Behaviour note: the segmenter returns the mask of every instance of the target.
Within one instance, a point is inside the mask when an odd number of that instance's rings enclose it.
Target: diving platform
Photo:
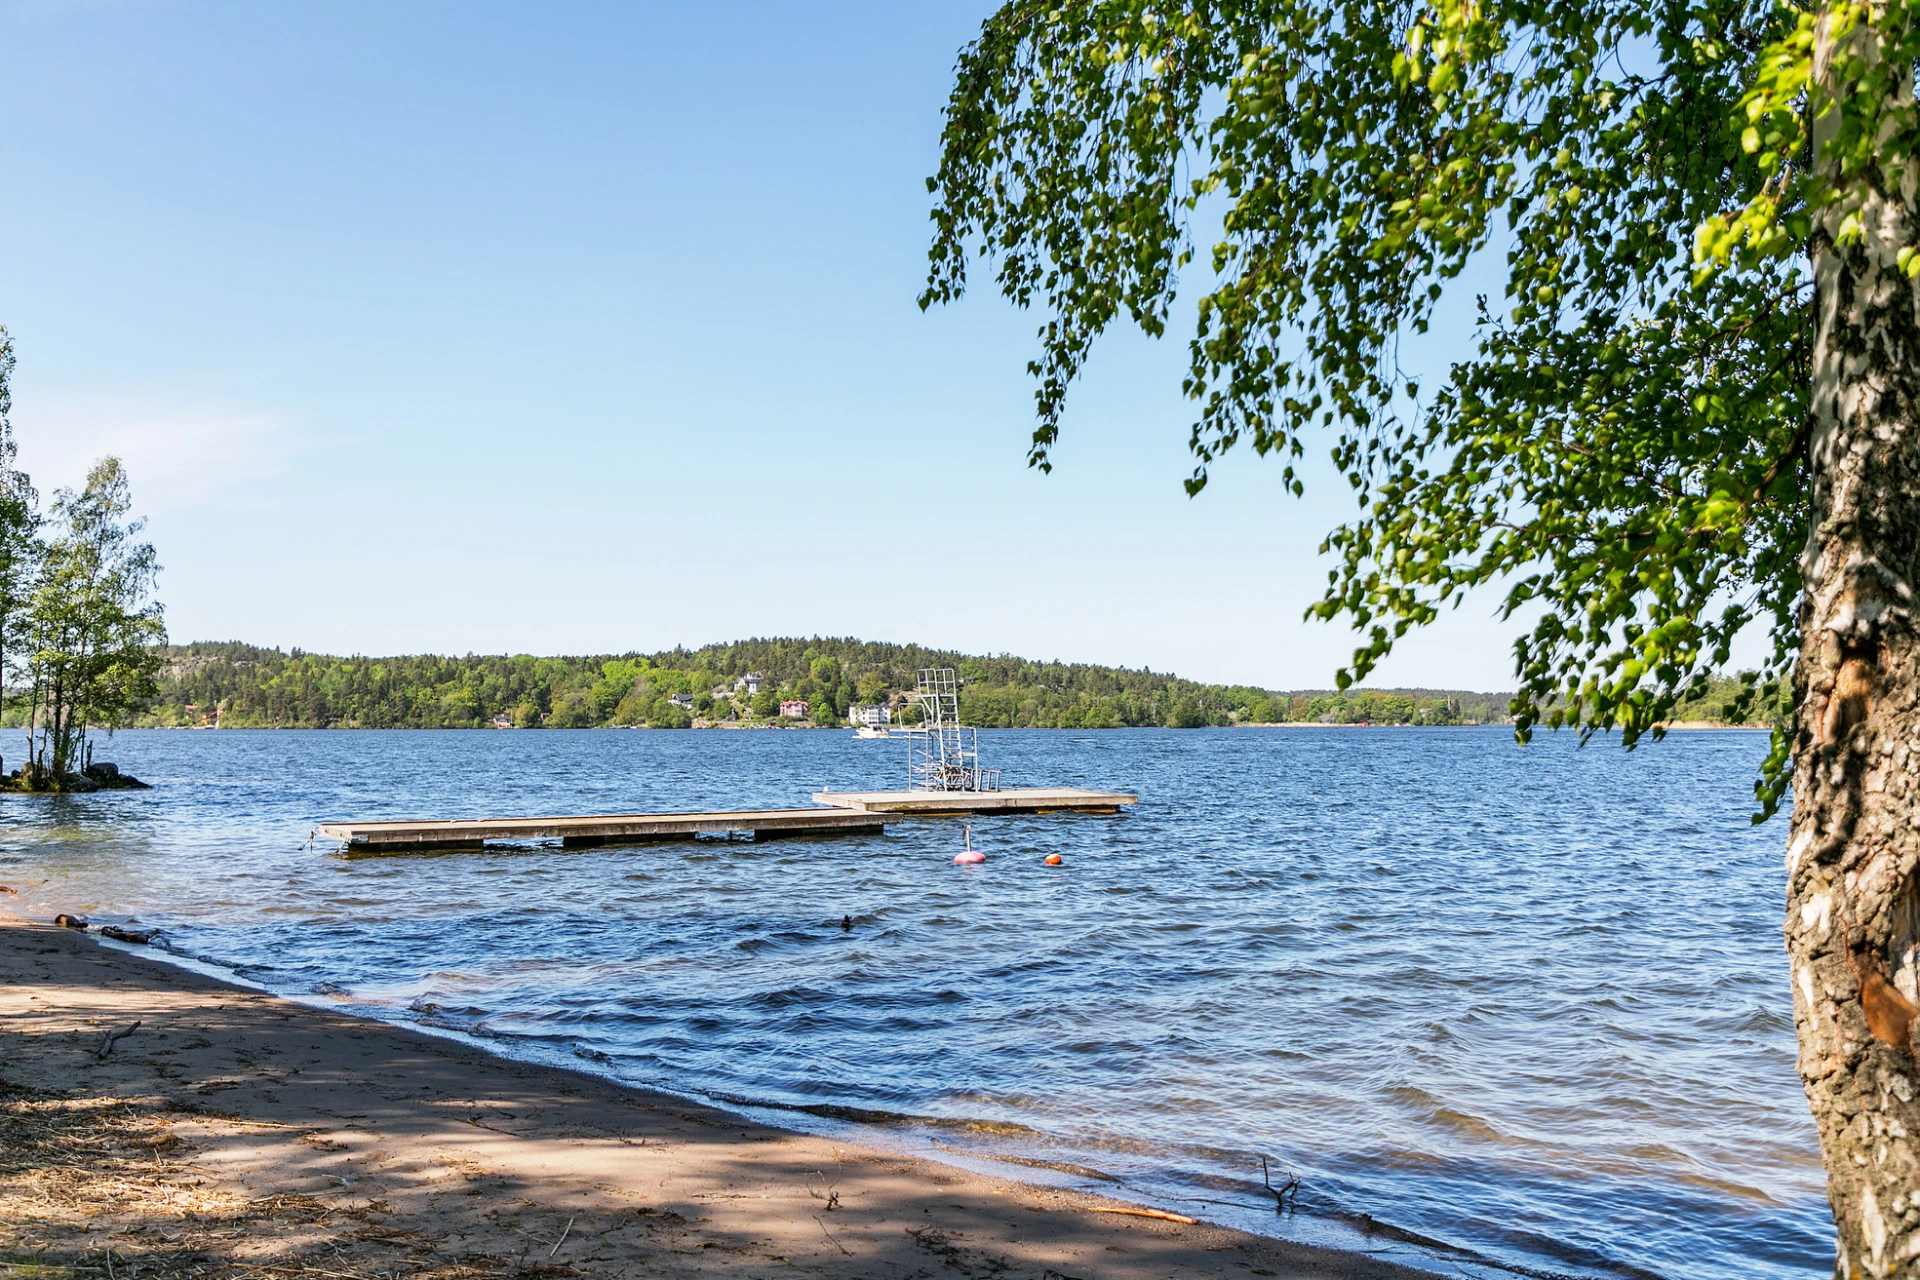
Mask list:
[[[1025,788],[1000,790],[913,790],[874,792],[845,792],[823,791],[812,794],[818,803],[871,814],[929,816],[1070,812],[1113,814],[1121,807],[1138,804],[1138,795],[1071,788]]]
[[[340,841],[347,855],[478,849],[490,841],[515,842],[560,838],[565,847],[586,847],[750,833],[755,841],[784,837],[877,834],[900,819],[888,813],[840,807],[743,811],[485,819],[419,820],[325,823],[316,828],[316,836]]]

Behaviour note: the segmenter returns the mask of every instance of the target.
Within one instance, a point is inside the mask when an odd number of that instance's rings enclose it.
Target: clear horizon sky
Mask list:
[[[1323,688],[1354,643],[1346,627],[1301,621],[1326,581],[1318,542],[1353,506],[1343,483],[1318,464],[1303,502],[1281,492],[1278,463],[1231,454],[1200,499],[1185,497],[1184,330],[1159,343],[1115,332],[1073,397],[1051,476],[1026,468],[1035,324],[986,286],[958,306],[921,314],[931,174],[954,57],[992,5],[335,5],[2,3],[0,314],[17,347],[13,426],[39,489],[77,483],[93,456],[120,453],[159,552],[171,636],[355,653],[645,651],[759,635],[838,635],[1169,670],[1195,679]],[[1370,684],[1510,689],[1512,635],[1489,593],[1408,642]]]

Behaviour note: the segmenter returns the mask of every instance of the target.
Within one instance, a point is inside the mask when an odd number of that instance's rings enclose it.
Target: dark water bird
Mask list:
[[[853,923],[850,915],[844,916],[840,926],[843,931],[850,931],[852,927]]]

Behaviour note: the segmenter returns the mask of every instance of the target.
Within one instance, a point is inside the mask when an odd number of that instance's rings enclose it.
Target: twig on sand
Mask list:
[[[141,1021],[137,1020],[125,1028],[117,1031],[109,1031],[102,1042],[96,1053],[96,1061],[105,1059],[117,1041],[130,1035],[142,1025]]]
[[[1196,1224],[1198,1220],[1192,1217],[1162,1210],[1146,1208],[1090,1206],[1089,1211],[1099,1213],[1134,1216],[1164,1220],[1190,1225]]]
[[[839,1207],[839,1196],[832,1183],[826,1179],[823,1173],[816,1171],[808,1177],[819,1177],[827,1191],[824,1196],[812,1187],[810,1181],[806,1184],[810,1197],[817,1199],[824,1199],[826,1210],[831,1211]]]
[[[576,1218],[570,1217],[565,1226],[559,1238],[554,1244],[549,1254],[550,1259],[555,1256],[567,1237]]]
[[[828,1241],[844,1256],[853,1257],[852,1252],[845,1247],[826,1227],[823,1220],[817,1215],[811,1215]]]
[[[1297,1206],[1297,1194],[1301,1183],[1297,1176],[1289,1171],[1285,1182],[1278,1189],[1272,1184],[1267,1160],[1264,1154],[1261,1158],[1264,1182],[1267,1190],[1276,1198],[1276,1214]],[[1289,1196],[1295,1202],[1289,1205]]]

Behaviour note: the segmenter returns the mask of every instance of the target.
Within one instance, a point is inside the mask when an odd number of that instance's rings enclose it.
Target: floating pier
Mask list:
[[[348,855],[482,848],[487,841],[524,841],[559,838],[567,848],[694,838],[704,834],[752,833],[755,840],[814,835],[881,834],[885,826],[900,820],[888,813],[843,807],[746,811],[454,820],[418,820],[326,823],[317,827],[316,836],[341,841]]]
[[[816,802],[868,814],[931,816],[967,814],[1075,812],[1112,814],[1121,807],[1138,804],[1138,795],[1071,788],[1028,788],[999,790],[915,790],[872,792],[819,791],[811,796]]]

